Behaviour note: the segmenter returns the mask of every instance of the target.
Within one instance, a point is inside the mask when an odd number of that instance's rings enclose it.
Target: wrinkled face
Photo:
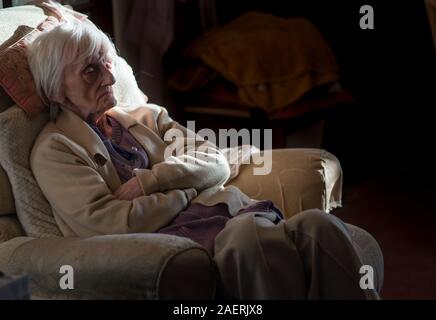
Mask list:
[[[64,69],[64,85],[65,105],[72,110],[82,116],[83,120],[96,119],[106,111],[115,106],[117,102],[114,96],[113,86],[115,81],[112,62],[102,56],[95,56],[82,63],[69,65]]]

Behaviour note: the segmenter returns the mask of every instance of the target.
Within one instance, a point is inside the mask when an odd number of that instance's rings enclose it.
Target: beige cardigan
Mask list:
[[[117,119],[141,144],[148,154],[151,169],[141,169],[135,171],[145,195],[130,201],[116,199],[113,193],[121,184],[118,174],[103,143],[95,132],[76,114],[63,108],[56,121],[48,123],[36,140],[31,156],[31,167],[37,181],[52,207],[55,218],[64,236],[79,236],[84,237],[103,234],[117,234],[143,232],[154,232],[167,224],[192,201],[208,205],[212,205],[221,202],[227,203],[232,214],[255,202],[233,186],[223,187],[230,174],[229,164],[220,150],[208,141],[206,146],[217,153],[206,158],[203,146],[198,148],[204,141],[192,142],[193,138],[187,136],[187,129],[171,119],[165,108],[150,104],[138,107],[114,107],[106,113]],[[172,128],[180,129],[184,134],[185,155],[171,156],[165,160],[164,153],[168,143],[163,140],[165,133]],[[182,161],[194,156],[198,160],[194,163]]]

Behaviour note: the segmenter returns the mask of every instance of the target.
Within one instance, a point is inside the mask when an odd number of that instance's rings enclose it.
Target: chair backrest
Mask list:
[[[19,6],[0,10],[1,31],[0,36],[0,58],[6,58],[6,63],[2,61],[2,85],[4,85],[0,99],[2,103],[0,117],[0,163],[4,174],[2,177],[5,188],[3,194],[4,201],[0,204],[1,212],[11,214],[11,210],[15,211],[22,228],[27,235],[38,237],[54,237],[62,235],[57,225],[49,204],[42,193],[30,169],[30,153],[37,136],[48,121],[48,114],[44,113],[31,119],[16,103],[6,96],[6,93],[10,93],[14,90],[16,83],[11,86],[6,84],[10,83],[10,79],[25,79],[12,61],[8,60],[4,50],[15,44],[30,33],[34,32],[37,27],[48,18],[41,8],[34,6]],[[24,68],[24,72],[28,72],[23,64],[26,60],[25,56],[20,58],[19,66]],[[12,71],[5,71],[4,65],[13,66]],[[0,230],[4,235],[9,230]],[[15,210],[11,209],[11,201],[14,205]],[[22,88],[27,88],[25,84]]]
[[[34,28],[47,18],[43,10],[34,6],[20,6],[18,7],[4,9],[0,9],[0,19],[1,23],[0,32],[0,55],[3,48],[20,36],[17,32],[20,26],[25,26],[29,29]],[[6,173],[0,164],[0,216],[7,215],[15,213],[15,209],[14,200],[10,183]],[[16,104],[5,91],[0,86],[0,114]]]

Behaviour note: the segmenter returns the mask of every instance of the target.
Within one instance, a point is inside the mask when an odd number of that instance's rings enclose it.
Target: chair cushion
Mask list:
[[[8,65],[4,53],[7,48],[12,47],[35,29],[35,28],[48,18],[42,9],[35,6],[18,6],[0,10],[0,19],[2,22],[2,27],[0,30],[0,61],[3,61],[4,69],[11,68],[22,70],[23,73],[18,81],[17,72],[11,74],[15,77],[11,78],[7,72],[0,73],[0,85],[4,86],[3,82],[5,82],[6,88],[0,90],[0,112],[11,106],[11,91],[13,94],[17,93],[19,97],[26,93],[22,86],[26,84],[24,80],[29,78],[26,74],[30,73],[24,69],[27,63],[23,65],[12,64]],[[18,64],[23,59],[21,54],[14,59]],[[21,81],[22,85],[13,86],[12,79],[19,83]],[[36,101],[34,97],[31,101]],[[3,91],[7,91],[8,95],[6,97],[6,92]]]
[[[12,187],[13,194],[15,198],[16,212],[21,223],[27,235],[37,237],[50,237],[62,235],[57,225],[48,202],[42,193],[31,171],[29,158],[32,147],[37,136],[49,119],[48,112],[41,113],[31,120],[22,109],[17,106],[13,106],[4,112],[0,114],[0,126],[2,129],[0,133],[0,164],[6,171]]]
[[[45,30],[49,30],[60,23],[53,17],[47,17],[37,28],[29,29],[25,28],[24,35],[16,42],[3,49],[0,56],[0,84],[13,100],[30,115],[35,115],[43,110],[45,106],[38,94],[27,62],[27,47],[35,38]],[[6,41],[3,46],[10,42]]]

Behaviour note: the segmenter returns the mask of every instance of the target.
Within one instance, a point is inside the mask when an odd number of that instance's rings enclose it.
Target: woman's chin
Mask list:
[[[117,105],[117,101],[115,97],[113,97],[110,99],[110,103],[107,105],[110,105],[109,109],[110,108],[115,107]]]
[[[112,95],[107,95],[104,99],[102,108],[101,108],[103,112],[108,110],[116,106],[117,105],[117,101],[115,97]]]

